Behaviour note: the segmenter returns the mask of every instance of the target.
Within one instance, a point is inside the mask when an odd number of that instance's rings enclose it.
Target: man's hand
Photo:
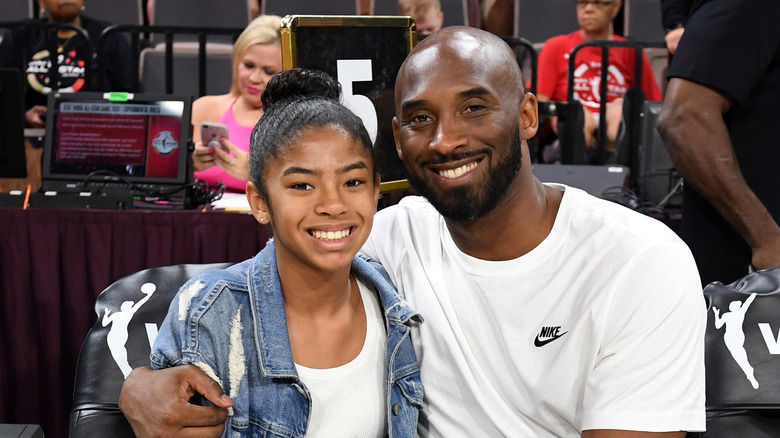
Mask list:
[[[684,32],[684,27],[679,27],[681,28],[674,29],[665,34],[665,41],[668,51],[673,55],[676,51],[680,40]]]
[[[767,269],[769,268],[780,267],[780,239],[768,239],[764,242],[763,242],[758,246],[752,248],[752,265],[755,270]]]
[[[137,438],[158,437],[217,437],[221,435],[227,415],[227,408],[233,405],[232,401],[225,395],[218,383],[213,380],[195,366],[188,365],[155,371],[148,367],[136,368],[128,377],[123,385],[119,400],[119,406],[131,425]],[[215,404],[216,408],[190,404],[189,400],[197,393]]]

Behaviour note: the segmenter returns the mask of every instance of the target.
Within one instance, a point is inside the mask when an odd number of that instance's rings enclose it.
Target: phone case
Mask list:
[[[218,141],[222,138],[228,138],[228,129],[226,125],[215,122],[207,122],[205,121],[201,123],[201,140],[204,145],[210,146],[222,146]]]

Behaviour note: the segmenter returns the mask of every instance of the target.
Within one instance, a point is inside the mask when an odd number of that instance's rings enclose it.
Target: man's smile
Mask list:
[[[488,157],[492,155],[491,151],[487,150],[481,150],[468,153],[460,153],[448,156],[438,157],[423,163],[423,167],[434,173],[441,178],[447,180],[457,179],[472,172]]]
[[[461,176],[467,173],[476,168],[479,163],[479,160],[470,162],[453,169],[440,169],[437,171],[440,176],[444,178],[456,178]]]

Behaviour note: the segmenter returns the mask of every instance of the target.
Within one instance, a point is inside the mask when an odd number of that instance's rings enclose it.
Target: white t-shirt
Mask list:
[[[377,214],[371,236],[362,252],[383,264],[401,292],[426,320],[412,335],[421,365],[426,404],[417,429],[422,436],[448,437],[459,436],[579,437],[582,430],[603,428],[650,431],[700,430],[705,428],[704,345],[706,310],[697,270],[688,248],[666,225],[613,203],[595,198],[576,188],[555,185],[565,192],[551,234],[532,251],[514,260],[493,262],[472,258],[457,249],[441,216],[423,198],[409,197]]]
[[[365,309],[367,324],[366,338],[361,352],[350,362],[338,367],[326,369],[314,369],[295,364],[299,377],[309,390],[312,398],[312,411],[306,435],[308,437],[347,437],[362,438],[375,437],[380,438],[386,435],[387,429],[386,422],[385,373],[387,349],[386,334],[378,297],[360,281],[357,281]]]

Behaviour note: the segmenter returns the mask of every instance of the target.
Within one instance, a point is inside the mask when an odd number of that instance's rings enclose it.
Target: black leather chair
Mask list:
[[[698,438],[775,438],[780,436],[780,340],[777,335],[780,324],[780,267],[753,273],[729,285],[714,282],[705,287],[704,292],[708,310],[708,316],[705,345],[707,432],[687,435]]]
[[[211,264],[186,264],[153,268],[138,272],[118,280],[105,289],[97,298],[95,308],[98,320],[88,334],[81,350],[77,366],[73,404],[69,426],[71,438],[113,437],[117,438],[134,437],[132,430],[118,407],[118,400],[122,384],[132,368],[149,365],[151,346],[173,298],[182,284],[192,277],[206,270],[228,267],[230,263]]]

